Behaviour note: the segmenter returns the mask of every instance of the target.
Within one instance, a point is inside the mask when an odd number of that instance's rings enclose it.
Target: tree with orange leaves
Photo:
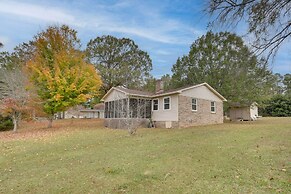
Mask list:
[[[101,85],[101,78],[97,73],[93,65],[86,63],[84,54],[80,50],[80,41],[77,37],[77,32],[65,25],[61,26],[51,26],[45,31],[38,33],[34,38],[33,44],[35,48],[32,59],[27,62],[27,66],[30,71],[32,80],[39,96],[43,101],[42,105],[44,112],[49,115],[49,123],[48,127],[52,127],[53,118],[55,113],[67,110],[70,107],[84,102],[93,97],[98,95],[98,91]]]

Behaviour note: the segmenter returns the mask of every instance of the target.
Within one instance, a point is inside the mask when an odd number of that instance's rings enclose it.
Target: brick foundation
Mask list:
[[[133,127],[134,128],[148,128],[149,126],[149,119],[137,119],[131,118],[133,119],[116,118],[108,118],[104,119],[104,126],[107,127],[115,129],[127,129],[129,125]]]
[[[155,127],[158,128],[179,128],[179,122],[177,121],[154,121]],[[165,123],[170,122],[171,127],[167,127],[167,124]]]

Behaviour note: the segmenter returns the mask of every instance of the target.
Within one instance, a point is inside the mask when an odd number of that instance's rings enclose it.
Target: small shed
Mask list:
[[[257,103],[253,102],[255,103],[247,104],[242,104],[238,103],[231,105],[230,110],[229,108],[229,112],[230,120],[233,121],[239,121],[237,120],[244,121],[252,121],[257,120],[258,116],[258,108]]]

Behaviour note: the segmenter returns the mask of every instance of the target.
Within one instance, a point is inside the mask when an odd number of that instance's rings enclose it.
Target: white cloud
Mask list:
[[[171,55],[172,53],[172,52],[164,50],[158,49],[160,50],[155,50],[155,53],[161,55]]]
[[[175,20],[164,18],[159,13],[157,9],[153,12],[150,7],[141,6],[141,7],[137,6],[138,12],[141,17],[145,21],[139,21],[140,18],[136,19],[134,18],[127,18],[130,16],[123,15],[122,10],[116,12],[112,12],[112,6],[106,6],[102,5],[102,8],[95,12],[80,12],[80,10],[75,10],[45,5],[26,3],[15,1],[0,1],[0,14],[3,13],[18,17],[20,16],[22,20],[24,19],[29,22],[37,23],[40,21],[44,21],[48,23],[55,23],[66,24],[92,30],[96,30],[106,32],[127,34],[147,39],[153,41],[172,44],[188,44],[193,40],[189,38],[189,34],[200,34],[200,32]],[[130,1],[124,1],[123,3],[119,3],[113,6],[114,8],[121,7],[135,6],[137,5],[132,5]],[[182,35],[177,35],[180,31],[184,31]]]
[[[64,10],[54,7],[42,6],[33,4],[17,2],[13,1],[1,1],[0,4],[0,12],[7,14],[15,15],[17,16],[40,20],[48,22],[56,22],[72,24],[76,24],[76,20],[74,16],[65,12]]]

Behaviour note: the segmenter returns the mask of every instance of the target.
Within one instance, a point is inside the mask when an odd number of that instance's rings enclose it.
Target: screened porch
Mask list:
[[[105,118],[151,118],[151,112],[152,108],[151,107],[151,103],[152,103],[150,99],[131,97],[130,98],[120,99],[112,101],[105,102]]]

